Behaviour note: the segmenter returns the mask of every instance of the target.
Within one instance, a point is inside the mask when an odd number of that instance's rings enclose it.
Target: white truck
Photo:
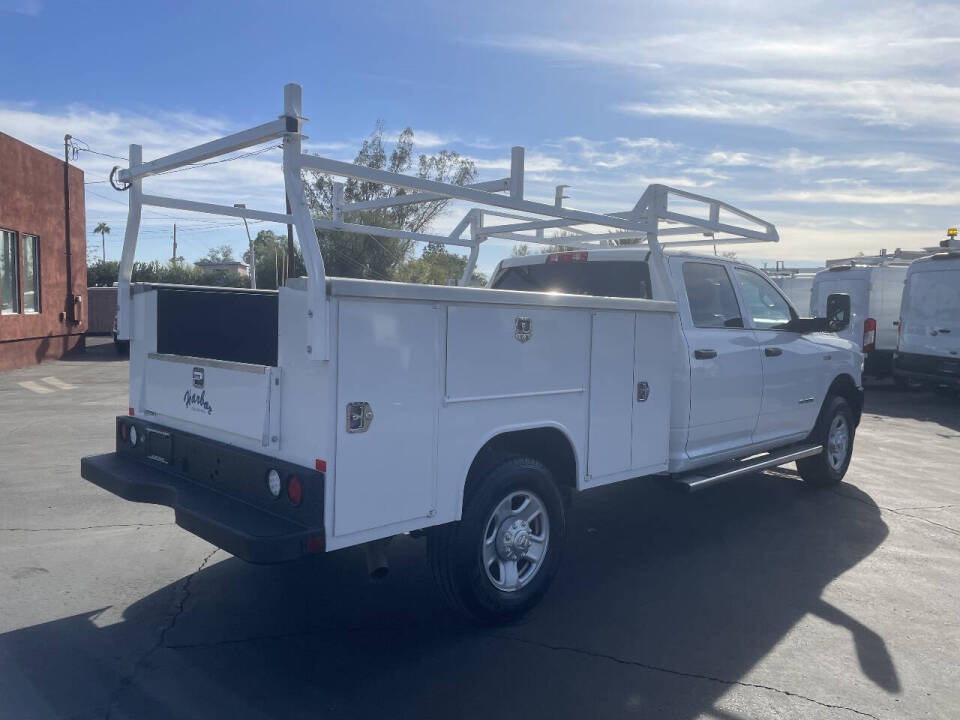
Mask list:
[[[825,311],[827,300],[832,294],[845,293],[851,297],[851,324],[840,334],[860,346],[865,356],[864,374],[876,378],[889,377],[892,373],[892,363],[897,344],[900,309],[909,262],[895,258],[878,258],[873,262],[853,261],[831,266],[815,275],[810,300],[810,313],[814,315]]]
[[[944,249],[912,263],[907,274],[899,321],[899,334],[897,350],[893,362],[894,373],[898,380],[926,383],[935,386],[946,385],[960,390],[960,242],[950,239]]]
[[[633,209],[607,215],[587,212],[523,198],[523,149],[513,149],[510,178],[460,187],[301,153],[300,87],[289,85],[279,120],[149,162],[131,145],[129,167],[114,174],[131,203],[121,264],[119,337],[130,340],[129,414],[116,419],[116,452],[82,458],[82,477],[129,500],[169,505],[181,527],[250,562],[278,562],[363,544],[373,572],[383,572],[385,540],[400,533],[426,533],[428,558],[444,597],[465,614],[488,622],[514,617],[531,608],[545,592],[560,563],[569,501],[575,492],[633,478],[666,478],[689,490],[795,460],[802,479],[818,487],[838,483],[847,469],[862,405],[860,349],[835,334],[850,317],[846,295],[830,298],[830,318],[801,319],[780,292],[752,267],[714,257],[664,255],[660,238],[686,235],[688,244],[714,243],[717,236],[744,242],[777,241],[775,227],[724,203],[659,185],[650,186]],[[276,291],[129,284],[142,205],[294,223],[308,273]],[[576,250],[511,260],[500,265],[489,288],[423,286],[326,277],[314,228],[463,245],[471,249],[463,284],[469,281],[481,242],[492,236],[550,243],[542,231],[556,227],[575,234]],[[288,214],[144,194],[142,184],[149,176],[282,138]],[[474,204],[450,235],[436,236],[347,222],[352,211],[449,198]],[[304,193],[302,168],[404,188],[406,195],[346,204],[336,185],[332,218],[311,218]],[[614,238],[643,239],[643,245],[621,249],[597,249]]]

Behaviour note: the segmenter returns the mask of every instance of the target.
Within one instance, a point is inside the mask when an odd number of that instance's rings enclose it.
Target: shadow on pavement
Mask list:
[[[94,621],[97,610],[0,635],[0,658],[19,670],[12,700],[27,687],[56,717],[92,714],[134,718],[189,717],[595,717],[620,716],[694,718],[703,713],[725,716],[712,706],[810,612],[847,631],[860,666],[831,668],[838,660],[810,652],[811,671],[830,677],[865,677],[888,693],[900,692],[898,676],[883,639],[850,614],[820,598],[825,585],[871,554],[888,534],[873,499],[850,485],[842,489],[850,499],[804,487],[789,471],[778,470],[689,496],[641,482],[596,489],[579,497],[571,515],[564,567],[542,605],[520,624],[503,628],[477,628],[457,622],[441,607],[423,557],[421,540],[400,537],[391,548],[392,574],[381,584],[367,581],[359,552],[349,550],[281,566],[252,566],[218,552],[207,567],[129,606],[122,622],[99,629]],[[789,691],[803,671],[793,668],[788,678],[763,678]],[[806,702],[773,694],[771,703]],[[834,688],[823,688],[824,700],[836,701]]]
[[[85,340],[85,350],[72,353],[63,359],[75,362],[125,362],[129,360],[128,354],[118,354],[112,336],[94,336],[88,335]]]
[[[925,388],[914,390],[901,390],[892,385],[877,385],[866,387],[864,412],[883,416],[909,419],[936,423],[955,431],[960,431],[960,397],[957,392],[944,388],[934,390]]]

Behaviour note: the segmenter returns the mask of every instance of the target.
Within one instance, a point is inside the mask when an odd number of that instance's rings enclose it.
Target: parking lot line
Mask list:
[[[55,390],[44,386],[34,381],[24,381],[17,383],[22,387],[35,393],[42,394],[53,393]]]
[[[49,376],[41,379],[44,382],[55,387],[55,388],[63,390],[68,390],[75,389],[76,386],[69,383],[63,381],[53,376]]]

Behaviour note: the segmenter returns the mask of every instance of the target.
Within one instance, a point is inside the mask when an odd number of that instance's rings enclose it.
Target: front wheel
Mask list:
[[[428,534],[428,555],[434,576],[447,602],[460,613],[482,622],[500,622],[515,619],[534,607],[546,592],[558,569],[565,532],[565,520],[563,503],[552,473],[541,462],[529,457],[513,457],[500,463],[472,485],[465,498],[461,521],[436,528]]]
[[[804,481],[817,487],[828,487],[837,485],[845,475],[851,459],[855,431],[851,407],[845,398],[837,396],[829,397],[810,439],[824,446],[820,454],[806,458],[797,461],[798,472]]]

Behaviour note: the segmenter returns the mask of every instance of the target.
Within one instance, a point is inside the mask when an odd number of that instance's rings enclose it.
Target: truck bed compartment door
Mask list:
[[[593,314],[590,373],[589,436],[587,472],[590,480],[629,469],[631,464],[634,357],[634,313],[604,312]]]
[[[436,439],[440,384],[440,334],[442,311],[430,305],[388,301],[342,300],[339,305],[339,328],[336,459],[335,464],[334,534],[340,536],[429,516],[435,510],[436,482]]]

